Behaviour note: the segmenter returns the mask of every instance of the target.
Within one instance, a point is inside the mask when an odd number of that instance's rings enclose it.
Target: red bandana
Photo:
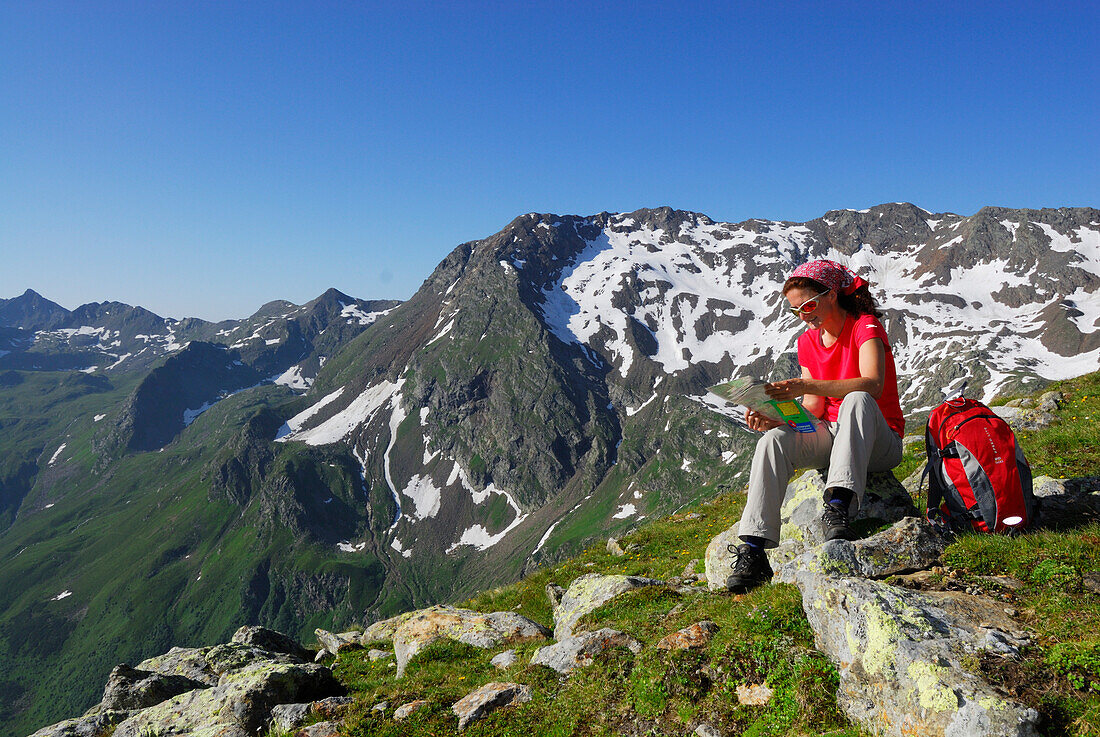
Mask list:
[[[830,260],[817,260],[802,264],[796,268],[790,277],[808,277],[820,283],[830,289],[846,295],[850,294],[866,284],[864,280],[843,265]]]

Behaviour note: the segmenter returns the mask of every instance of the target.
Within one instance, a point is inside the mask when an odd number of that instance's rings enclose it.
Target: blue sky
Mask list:
[[[1100,15],[1092,3],[873,2],[801,3],[502,2],[69,2],[0,0],[0,299],[33,289],[69,308],[91,301],[120,300],[171,317],[241,318],[274,298],[305,302],[332,286],[362,298],[408,298],[456,244],[493,235],[517,215],[532,211],[582,215],[668,205],[735,222],[754,217],[804,222],[833,209],[907,200],[930,210],[971,214],[986,205],[1017,207],[1100,206]]]

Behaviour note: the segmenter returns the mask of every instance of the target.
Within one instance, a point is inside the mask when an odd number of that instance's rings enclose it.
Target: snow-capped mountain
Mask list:
[[[111,374],[147,369],[161,359],[181,351],[192,341],[209,342],[239,353],[243,361],[263,372],[280,370],[271,378],[304,391],[320,366],[287,366],[287,361],[307,360],[316,341],[334,349],[400,303],[394,300],[370,301],[352,298],[333,289],[303,306],[280,300],[266,304],[250,318],[212,323],[194,318],[179,320],[161,317],[145,309],[116,302],[90,303],[70,311],[28,289],[22,296],[0,301],[0,369],[39,370],[73,370]],[[322,339],[331,324],[337,335]]]

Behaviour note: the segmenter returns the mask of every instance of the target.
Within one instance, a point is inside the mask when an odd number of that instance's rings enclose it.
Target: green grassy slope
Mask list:
[[[356,617],[376,599],[384,573],[371,553],[339,553],[335,542],[293,527],[299,518],[325,519],[332,535],[355,525],[362,493],[357,464],[339,454],[305,448],[280,448],[270,476],[281,483],[263,488],[245,505],[235,504],[212,493],[211,472],[251,416],[294,398],[284,387],[265,386],[227,398],[207,411],[161,452],[121,454],[105,471],[95,473],[95,414],[116,405],[126,386],[99,395],[78,393],[55,405],[42,401],[36,420],[59,440],[37,452],[48,460],[62,440],[67,446],[53,466],[45,466],[18,522],[0,537],[0,660],[6,665],[0,679],[0,735],[20,735],[83,710],[98,701],[106,675],[117,662],[135,663],[174,646],[226,640],[241,623],[262,622],[302,637],[338,618]],[[49,375],[28,375],[27,384],[47,397],[67,390],[65,380],[53,389]],[[8,407],[4,410],[35,418],[29,407]],[[5,443],[25,442],[19,435],[4,435]],[[60,417],[78,417],[64,425],[51,412]]]

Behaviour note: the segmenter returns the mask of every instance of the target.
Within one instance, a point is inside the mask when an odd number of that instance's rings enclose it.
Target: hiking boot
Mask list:
[[[824,530],[824,537],[825,541],[840,539],[849,541],[859,539],[850,526],[847,505],[825,503],[821,519]]]
[[[726,579],[726,589],[734,593],[744,593],[751,589],[770,581],[773,575],[773,571],[763,548],[742,544],[736,548],[737,559],[732,565],[732,574]]]

